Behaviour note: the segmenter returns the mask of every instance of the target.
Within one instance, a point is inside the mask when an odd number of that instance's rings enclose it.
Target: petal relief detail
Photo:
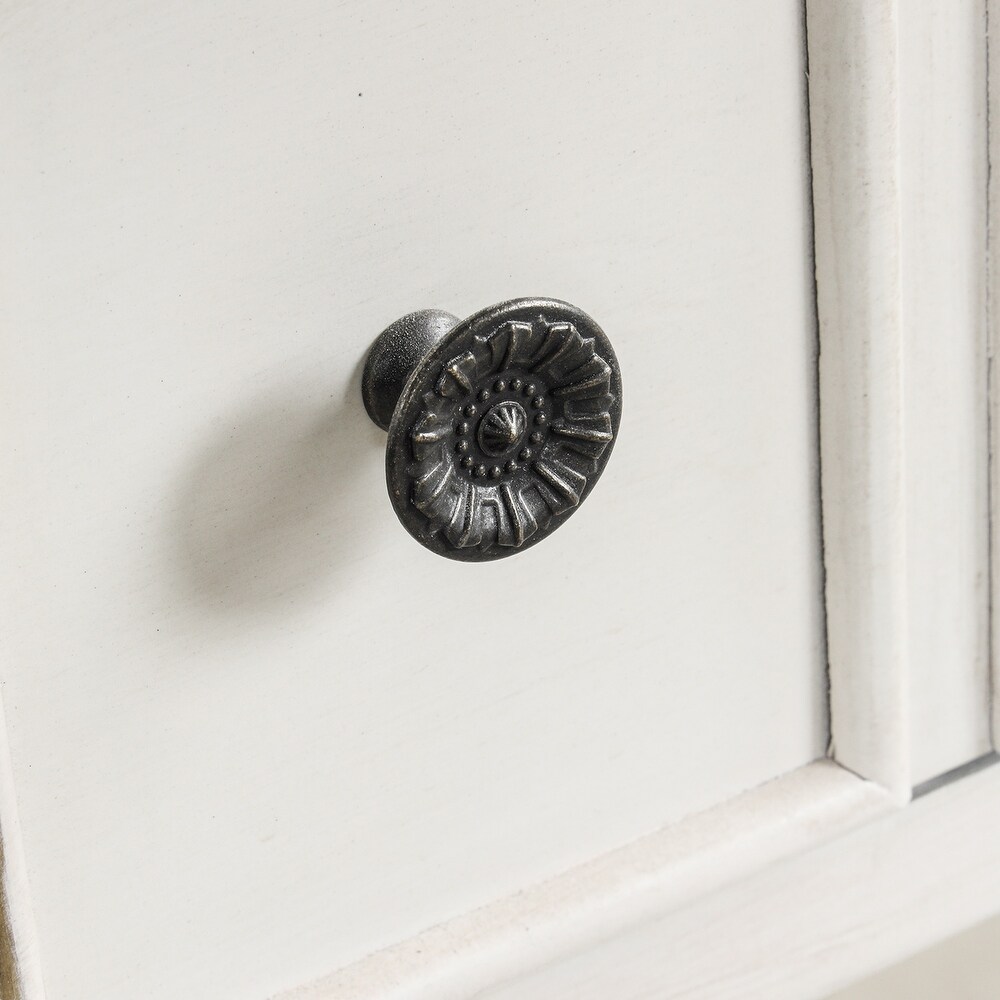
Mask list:
[[[462,352],[443,362],[433,389],[421,396],[421,408],[409,434],[413,462],[409,468],[412,504],[427,518],[427,530],[457,549],[519,548],[540,532],[550,530],[556,520],[579,505],[614,436],[611,412],[615,402],[612,367],[596,351],[595,339],[582,337],[572,322],[547,322],[541,317],[533,321],[504,321],[488,334],[469,337]],[[469,443],[479,446],[481,459],[489,464],[491,454],[500,456],[506,467],[488,466],[489,475],[468,456]],[[516,404],[509,394],[524,383],[524,394]],[[525,426],[524,411],[533,422]]]

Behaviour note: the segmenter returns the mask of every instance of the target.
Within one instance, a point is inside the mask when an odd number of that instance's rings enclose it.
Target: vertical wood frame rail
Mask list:
[[[810,106],[818,318],[823,530],[825,557],[832,759],[906,801],[911,789],[991,750],[988,722],[988,466],[985,273],[987,194],[986,10],[984,1],[842,4],[814,0],[809,5]]]
[[[1000,367],[1000,235],[1000,125],[1000,4],[995,0],[987,0],[988,45],[987,50],[987,67],[989,123],[988,136],[989,171],[988,176],[988,200],[987,299],[989,350],[990,454],[990,544],[991,550],[990,647],[992,688],[991,693],[991,722],[993,747],[997,749],[1000,738],[1000,460]]]
[[[902,349],[897,18],[895,2],[813,2],[808,5],[809,88],[817,298],[820,344],[820,444],[832,759],[884,787],[901,803],[911,790],[905,681],[905,580],[902,390]]]

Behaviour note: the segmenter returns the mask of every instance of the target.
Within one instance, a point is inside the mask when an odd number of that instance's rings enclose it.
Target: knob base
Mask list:
[[[383,430],[388,431],[395,408],[406,382],[418,364],[459,322],[459,318],[443,310],[430,309],[410,313],[397,320],[376,337],[368,353],[362,377],[362,397],[367,411],[373,422]]]

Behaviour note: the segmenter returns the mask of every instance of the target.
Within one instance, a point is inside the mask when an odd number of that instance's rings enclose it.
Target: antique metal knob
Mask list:
[[[523,298],[491,306],[462,321],[444,311],[425,310],[402,317],[377,336],[368,354],[362,378],[362,397],[371,419],[387,432],[386,483],[396,514],[409,532],[426,547],[453,560],[480,561],[505,557],[537,543],[565,521],[591,492],[610,456],[619,427],[622,399],[620,370],[610,342],[595,321],[573,305],[553,299]]]

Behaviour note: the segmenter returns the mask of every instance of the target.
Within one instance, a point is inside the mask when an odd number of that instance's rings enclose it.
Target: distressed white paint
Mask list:
[[[696,1000],[813,1000],[995,914],[1000,900],[1000,839],[990,833],[1000,825],[1000,768],[993,766],[810,851],[761,869],[755,876],[662,915],[563,962],[477,994],[479,1000],[656,1000],[672,996]]]
[[[42,969],[29,882],[26,868],[14,777],[10,759],[3,706],[0,700],[0,828],[2,888],[0,895],[0,917],[4,920],[11,944],[12,957],[14,964],[13,983],[3,980],[3,1000],[44,1000]],[[8,995],[12,988],[20,990],[18,995]]]
[[[982,135],[982,107],[961,71],[963,54],[981,61],[983,37],[974,33],[976,9],[964,6],[947,54],[919,63],[918,43],[948,9],[939,4],[907,9],[902,40],[907,93],[935,79],[942,89],[962,98],[953,123],[937,106],[938,122],[968,144],[935,162],[931,129],[906,118],[900,132],[897,45],[900,27],[894,5],[810,4],[814,162],[819,177],[817,239],[827,247],[818,262],[824,339],[824,466],[824,509],[836,523],[826,540],[835,608],[830,624],[840,653],[830,662],[838,756],[885,783],[897,803],[907,799],[911,780],[966,760],[984,748],[983,625],[983,440],[980,256],[982,185],[974,138]],[[750,850],[742,857],[762,873],[716,894],[710,890],[736,872],[714,853],[713,825],[728,830],[730,861],[768,828],[765,788],[728,808],[681,826],[515,899],[446,925],[288,996],[298,1000],[372,996],[405,998],[482,996],[497,1000],[666,996],[797,998],[820,994],[991,913],[1000,892],[1000,856],[982,832],[996,826],[997,773],[992,772],[930,796],[887,820],[775,867]],[[931,274],[934,192],[946,192],[951,213],[935,217],[957,260]],[[781,809],[791,828],[823,800],[818,787]],[[927,346],[921,335],[933,318],[951,313],[956,335]],[[922,463],[936,459],[951,471],[950,483],[930,483]],[[679,857],[663,847],[693,829],[694,855]],[[583,893],[619,862],[630,874],[603,884],[606,895]],[[816,839],[841,830],[830,815],[810,826]],[[693,866],[699,902],[679,906]],[[854,794],[878,793],[841,775]],[[936,701],[941,709],[930,732],[923,728]],[[928,206],[910,183],[923,176]],[[938,657],[950,636],[959,640],[946,659]],[[858,802],[855,820],[871,814]],[[955,539],[925,537],[934,529]]]
[[[866,3],[817,0],[808,4],[811,127],[818,305],[821,341],[820,382],[827,623],[831,672],[832,755],[844,765],[907,796],[912,786],[989,751],[987,442],[984,279],[986,198],[985,10],[981,0]]]
[[[933,139],[897,102],[921,93],[920,42],[944,7],[816,0],[809,4],[813,151],[823,360],[823,462],[836,757],[891,791],[819,762],[673,827],[668,823],[811,759],[823,738],[813,490],[812,364],[799,23],[794,5],[526,6],[496,12],[432,3],[386,13],[361,4],[168,6],[137,19],[124,4],[83,12],[44,3],[6,14],[0,84],[21,100],[0,106],[0,137],[15,156],[0,205],[14,226],[2,236],[5,444],[2,671],[23,840],[49,997],[261,996],[321,976],[295,997],[489,997],[796,996],[831,987],[975,917],[996,890],[998,858],[955,833],[994,823],[995,777],[927,797],[893,818],[777,866],[768,863],[834,837],[907,797],[910,777],[979,746],[975,611],[961,600],[976,564],[973,523],[954,550],[931,544],[919,525],[956,527],[977,502],[975,397],[955,397],[974,380],[976,289],[960,281],[976,241],[955,218],[975,204],[975,163],[958,155],[908,168]],[[524,291],[560,294],[592,310],[616,337],[626,375],[626,424],[608,478],[573,524],[533,553],[497,568],[439,565],[404,537],[381,498],[379,438],[356,402],[357,365],[372,332],[415,303],[464,310]],[[977,53],[964,2],[935,79],[968,112],[976,109],[958,52]],[[946,666],[920,644],[950,607],[962,612],[962,643]],[[954,509],[919,467],[921,435],[955,473]],[[919,352],[933,312],[962,315],[954,351]],[[954,227],[956,266],[934,270],[920,248],[937,223]],[[920,168],[957,210],[937,216],[906,184]],[[484,599],[500,594],[513,627],[472,632]],[[920,709],[950,697],[930,748],[915,746]],[[440,622],[470,628],[461,659],[441,658]],[[945,599],[934,602],[907,569],[940,567]],[[609,527],[623,509],[632,516],[624,536]],[[541,591],[554,617],[531,615]],[[925,390],[943,428],[918,405]]]
[[[495,984],[515,979],[531,969],[557,966],[579,954],[604,954],[609,942],[728,883],[893,809],[893,799],[876,785],[862,781],[829,761],[818,761],[733,800],[563,874],[553,880],[435,928],[320,981],[283,995],[277,1000],[459,1000],[488,993]],[[621,971],[609,964],[595,975],[595,995],[626,998],[616,980]],[[662,940],[664,955],[673,953],[669,940]],[[538,981],[547,985],[550,974],[542,972]],[[671,995],[656,988],[655,996]]]
[[[903,336],[902,386],[906,552],[906,644],[908,667],[912,782],[916,784],[986,753],[991,747],[989,717],[988,601],[989,597],[987,386],[985,315],[987,185],[985,0],[918,0],[899,7],[901,313]]]
[[[911,787],[907,689],[905,481],[903,476],[902,331],[899,245],[900,221],[896,3],[822,0],[808,5],[811,140],[817,296],[821,343],[820,388],[823,526],[829,661],[837,682],[830,687],[831,755],[845,766],[906,798]]]
[[[0,188],[5,472],[0,489],[2,664],[13,770],[48,1000],[258,997],[309,980],[443,920],[535,883],[815,759],[826,745],[818,541],[813,319],[801,13],[797,2],[461,4],[170,2],[142,12],[115,0],[79,7],[44,0],[6,11],[0,49],[0,143],[7,154]],[[576,301],[603,323],[617,345],[627,386],[621,439],[602,485],[567,527],[525,556],[488,566],[460,566],[429,556],[396,525],[382,484],[382,435],[367,422],[356,392],[360,361],[373,334],[402,311],[431,304],[462,313],[511,295],[545,293]]]
[[[990,361],[989,395],[990,399],[991,494],[990,498],[991,532],[991,731],[994,747],[1000,740],[1000,699],[996,696],[1000,687],[1000,572],[1000,463],[995,459],[1000,453],[1000,370],[997,365],[1000,354],[1000,172],[994,168],[1000,161],[1000,128],[995,127],[1000,118],[1000,46],[996,42],[1000,12],[993,3],[988,7],[988,22],[994,42],[988,46],[988,95],[991,125],[988,138],[990,165],[988,192],[988,337]]]
[[[994,916],[930,946],[837,992],[825,1000],[910,1000],[914,997],[945,997],[968,1000],[1000,996],[1000,965],[995,961],[1000,948],[1000,914]]]

